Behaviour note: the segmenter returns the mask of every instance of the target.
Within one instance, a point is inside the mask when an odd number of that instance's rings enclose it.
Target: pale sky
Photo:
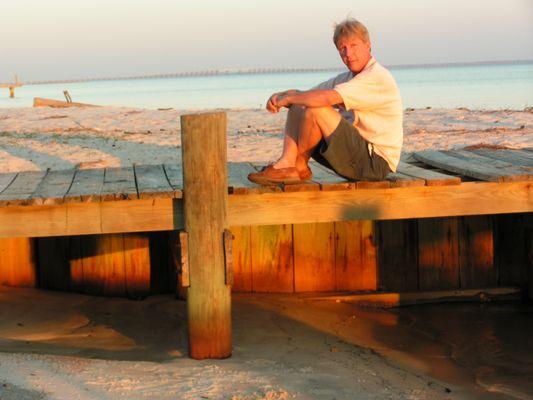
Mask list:
[[[22,81],[45,79],[60,79],[122,76],[220,69],[267,67],[333,67],[342,65],[331,40],[333,23],[349,15],[362,21],[370,30],[373,53],[383,65],[461,62],[496,60],[533,60],[533,0],[272,0],[268,1],[232,0],[0,0],[0,82],[10,81],[16,72]]]

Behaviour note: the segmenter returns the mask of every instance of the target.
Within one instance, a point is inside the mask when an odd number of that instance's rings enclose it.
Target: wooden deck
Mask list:
[[[478,149],[470,151],[423,151],[401,162],[397,173],[390,174],[384,182],[347,181],[317,164],[312,163],[313,179],[302,184],[265,187],[257,186],[246,179],[247,174],[260,166],[249,163],[228,163],[228,218],[231,226],[305,223],[350,220],[373,220],[533,212],[533,149],[513,150]],[[136,165],[132,167],[78,170],[53,170],[0,174],[0,237],[33,237],[128,232],[175,230],[183,228],[183,179],[181,165]]]

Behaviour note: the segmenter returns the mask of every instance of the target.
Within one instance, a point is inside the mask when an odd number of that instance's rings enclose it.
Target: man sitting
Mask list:
[[[301,182],[312,177],[308,162],[311,157],[343,177],[353,180],[382,180],[390,171],[395,171],[399,162],[403,137],[403,109],[399,91],[393,76],[371,56],[371,41],[366,27],[357,20],[350,18],[336,25],[333,40],[341,58],[348,71],[320,84],[308,91],[289,90],[273,94],[268,101],[266,107],[269,112],[276,113],[283,107],[288,107],[282,156],[275,163],[267,166],[260,172],[249,174],[248,178],[255,183],[266,185],[281,183],[288,184]]]

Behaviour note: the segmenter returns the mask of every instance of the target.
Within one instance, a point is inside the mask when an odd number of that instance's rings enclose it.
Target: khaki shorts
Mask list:
[[[386,161],[374,152],[369,150],[373,147],[359,134],[357,129],[346,120],[341,117],[341,121],[330,137],[328,145],[323,138],[312,154],[311,157],[321,164],[334,171],[339,175],[352,180],[383,180],[391,171]]]

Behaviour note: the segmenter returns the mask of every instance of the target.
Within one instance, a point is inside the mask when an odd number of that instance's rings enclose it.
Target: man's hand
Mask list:
[[[272,113],[278,113],[281,108],[289,105],[285,99],[285,97],[289,95],[294,94],[301,93],[297,90],[288,90],[283,92],[278,92],[271,95],[267,102],[266,107],[267,110]]]
[[[269,112],[274,113],[275,113],[279,112],[280,108],[277,105],[279,94],[280,93],[274,93],[269,99],[267,102],[266,108]]]

